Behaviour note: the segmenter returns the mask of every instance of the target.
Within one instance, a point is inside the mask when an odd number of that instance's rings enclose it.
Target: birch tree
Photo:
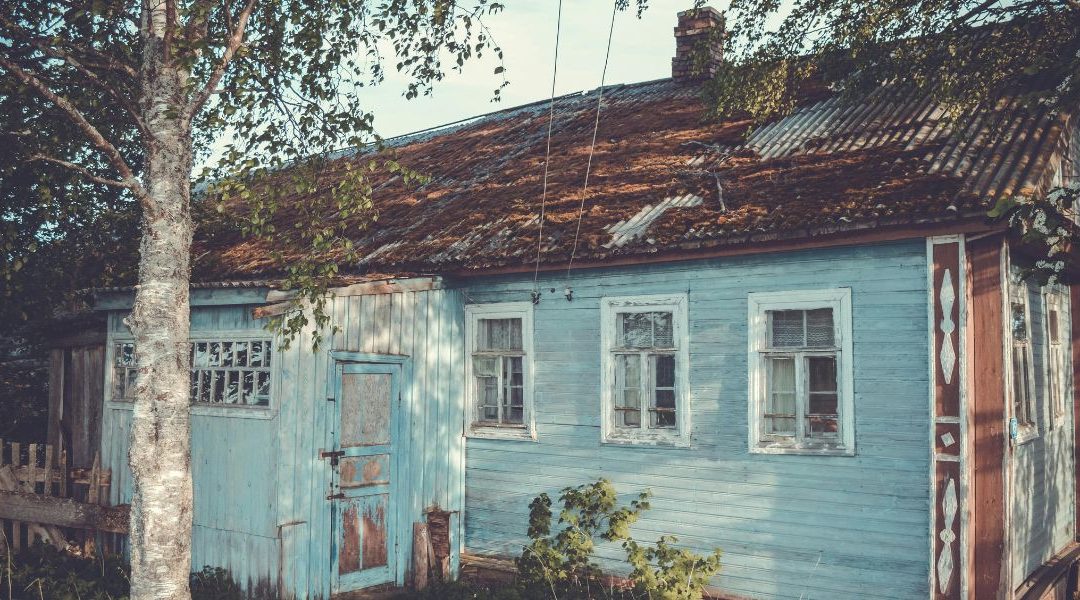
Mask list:
[[[882,85],[890,85],[898,94],[917,93],[944,103],[954,118],[995,103],[1006,96],[1018,98],[1031,106],[1074,115],[1080,108],[1080,0],[1023,0],[1007,2],[992,0],[799,0],[787,1],[732,0],[726,13],[725,61],[705,90],[718,116],[741,112],[761,122],[792,111],[808,87],[828,87],[849,98],[857,98]],[[1057,280],[1068,268],[1068,250],[1075,247],[1080,181],[1072,179],[1041,197],[1006,198],[988,214],[992,217],[1006,219],[1026,241],[1042,249],[1043,256],[1034,269],[1040,280]]]
[[[466,7],[447,0],[325,0],[9,0],[0,13],[0,95],[16,126],[3,134],[20,160],[43,167],[38,190],[65,185],[60,172],[120,191],[124,199],[138,208],[141,220],[137,284],[133,309],[125,321],[135,338],[138,370],[129,454],[133,480],[130,532],[132,599],[187,599],[192,515],[189,406],[189,286],[191,271],[193,165],[219,139],[221,160],[207,173],[219,182],[211,188],[215,199],[232,198],[246,209],[238,218],[245,233],[273,236],[270,218],[281,197],[264,186],[257,195],[250,184],[289,165],[292,185],[316,188],[321,151],[372,142],[372,115],[363,102],[363,88],[382,79],[384,63],[408,75],[407,97],[423,94],[449,70],[486,51],[501,59],[482,18],[501,7],[489,0],[475,0]],[[315,297],[338,267],[313,257],[348,257],[348,241],[333,223],[313,221],[300,228],[313,249],[310,261],[298,259],[286,277]],[[364,169],[359,169],[315,200],[341,214],[359,213],[370,207]]]

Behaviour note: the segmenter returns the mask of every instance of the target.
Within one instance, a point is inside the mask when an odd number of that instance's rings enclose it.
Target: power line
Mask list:
[[[583,213],[594,154],[600,118],[606,72],[608,68],[615,18],[620,0],[615,0],[610,23],[604,63],[598,95],[594,128],[583,186],[571,256],[567,266],[566,279],[566,295],[568,300],[572,300],[572,291],[569,285],[570,272],[576,254]]]
[[[551,93],[549,104],[549,115],[543,176],[542,202],[539,220],[539,225],[536,260],[534,270],[534,276],[532,297],[533,303],[539,302],[540,294],[538,284],[538,273],[542,247],[543,231],[546,209],[546,198],[548,186],[548,180],[553,122],[555,93],[557,74],[558,55],[561,26],[561,18],[562,0],[558,1],[556,33],[553,66]]]

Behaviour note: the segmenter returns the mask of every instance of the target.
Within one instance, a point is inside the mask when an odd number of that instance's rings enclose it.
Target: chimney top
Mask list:
[[[678,24],[674,31],[676,42],[676,53],[672,61],[672,79],[683,82],[699,81],[710,78],[715,75],[723,58],[724,16],[721,12],[709,6],[678,12]]]

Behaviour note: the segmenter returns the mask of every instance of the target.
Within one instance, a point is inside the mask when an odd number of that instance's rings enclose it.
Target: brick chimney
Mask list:
[[[676,53],[672,61],[672,78],[677,81],[688,82],[706,80],[714,75],[723,58],[724,17],[722,13],[710,6],[678,12],[678,24],[674,31],[676,42]]]

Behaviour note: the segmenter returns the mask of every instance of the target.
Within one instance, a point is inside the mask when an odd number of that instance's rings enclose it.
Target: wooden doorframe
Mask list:
[[[408,407],[412,406],[412,381],[413,365],[411,356],[335,350],[330,351],[325,395],[328,400],[336,399],[339,370],[345,364],[391,365],[398,367],[400,380],[399,384],[398,415],[392,421],[393,465],[407,464],[407,455],[409,451],[409,433],[411,417],[408,413]],[[407,545],[402,543],[402,530],[400,525],[405,519],[408,502],[402,500],[408,496],[410,488],[408,481],[400,475],[400,469],[395,467],[392,474],[396,481],[393,495],[390,500],[392,508],[390,517],[393,521],[393,539],[388,540],[388,552],[393,555],[391,574],[392,582],[398,586],[404,585],[404,570],[401,565],[407,564],[409,558],[403,550]],[[332,552],[336,543],[334,525],[333,504],[327,500],[327,509],[331,511],[325,537],[329,542],[326,550]],[[331,587],[337,587],[337,573],[331,573],[332,581]],[[333,477],[332,468],[327,464],[328,476]],[[340,426],[334,422],[333,427]]]

